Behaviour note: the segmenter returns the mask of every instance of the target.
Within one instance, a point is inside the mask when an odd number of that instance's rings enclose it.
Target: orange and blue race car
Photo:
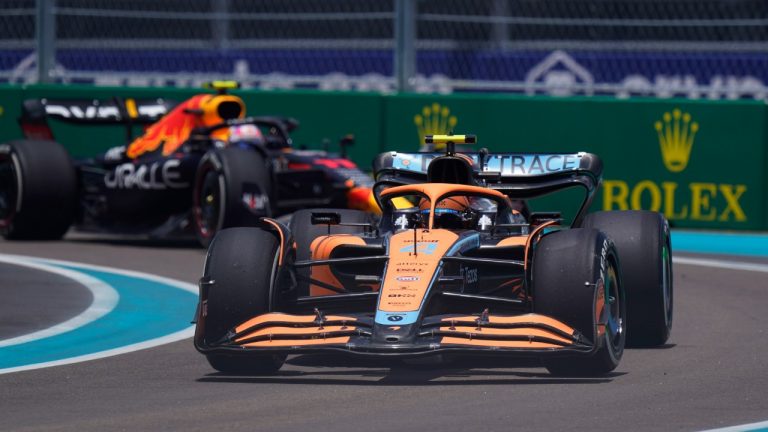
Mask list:
[[[196,95],[179,104],[160,99],[69,100],[33,99],[25,101],[19,123],[26,139],[0,144],[0,234],[9,239],[59,239],[73,224],[78,230],[166,237],[195,233],[201,243],[206,246],[217,231],[226,227],[256,225],[261,217],[287,214],[298,209],[322,206],[344,207],[378,211],[371,193],[372,179],[346,157],[346,147],[354,142],[352,136],[340,139],[341,154],[295,148],[290,133],[299,125],[295,119],[278,117],[246,117],[246,106],[240,97],[226,92],[237,83],[217,82],[211,86],[217,92]],[[96,158],[72,161],[64,147],[55,141],[49,119],[77,125],[122,125],[126,127],[127,145],[118,145]],[[134,126],[146,127],[140,136],[132,137]]]
[[[586,153],[548,154],[491,153],[457,153],[454,145],[475,141],[472,135],[428,136],[427,141],[446,143],[445,153],[383,153],[375,162],[374,195],[383,212],[377,223],[370,223],[365,214],[351,210],[320,211],[304,210],[294,214],[288,226],[266,217],[260,227],[226,229],[219,232],[208,249],[196,315],[195,346],[217,370],[229,373],[270,373],[280,368],[288,354],[336,352],[362,356],[397,358],[454,354],[535,357],[555,375],[601,375],[616,369],[627,345],[652,346],[666,343],[672,327],[673,295],[669,225],[662,215],[651,211],[586,212],[601,182],[602,163],[597,155]],[[563,225],[560,212],[520,212],[517,203],[570,188],[582,189],[585,198],[569,225]]]

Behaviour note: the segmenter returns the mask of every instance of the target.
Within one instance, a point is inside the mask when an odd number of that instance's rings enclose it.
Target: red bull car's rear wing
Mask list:
[[[158,98],[145,98],[141,99],[117,97],[103,100],[85,99],[49,99],[45,98],[25,100],[22,105],[22,111],[19,122],[25,137],[29,139],[54,139],[48,120],[52,119],[84,125],[124,125],[128,128],[134,125],[148,125],[157,121],[174,107],[177,102]]]
[[[31,120],[43,120],[47,118],[52,118],[68,122],[92,124],[122,124],[127,123],[148,124],[156,121],[168,112],[175,106],[177,102],[156,98],[146,98],[142,99],[128,98],[114,98],[102,100],[86,99],[51,99],[44,98],[25,100],[22,105],[22,119]]]

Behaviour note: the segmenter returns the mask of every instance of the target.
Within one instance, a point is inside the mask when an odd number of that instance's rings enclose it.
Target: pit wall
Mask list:
[[[438,95],[383,95],[371,93],[344,93],[309,91],[244,91],[237,92],[245,101],[249,115],[283,115],[298,118],[302,124],[294,135],[296,144],[319,149],[324,138],[332,139],[331,149],[342,135],[352,132],[357,138],[349,156],[367,170],[374,156],[383,150],[417,151],[422,135],[449,132],[477,134],[480,146],[493,151],[546,152],[586,151],[598,154],[605,163],[604,180],[593,206],[593,210],[648,209],[660,211],[677,227],[740,230],[768,230],[768,163],[766,127],[768,109],[763,102],[635,99],[628,100],[594,97],[559,98],[488,94]],[[22,100],[30,98],[68,99],[126,97],[159,97],[180,101],[200,90],[193,89],[122,88],[41,85],[37,86],[0,86],[0,142],[22,137],[17,123]],[[55,137],[77,158],[90,156],[125,142],[125,128],[109,126],[78,126],[56,122],[54,128]]]

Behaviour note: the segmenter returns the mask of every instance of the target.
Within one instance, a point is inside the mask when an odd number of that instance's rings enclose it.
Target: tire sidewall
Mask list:
[[[7,236],[13,232],[13,227],[14,219],[21,207],[23,188],[23,181],[20,162],[18,156],[10,145],[4,144],[8,147],[3,147],[0,152],[0,164],[7,163],[12,166],[13,174],[13,202],[7,202],[8,210],[6,217],[0,222],[0,234]]]
[[[201,158],[195,177],[195,186],[193,190],[193,207],[192,212],[194,229],[200,243],[207,247],[217,232],[225,228],[240,226],[255,226],[261,217],[268,217],[272,215],[272,189],[270,169],[263,155],[256,151],[232,147],[210,151]],[[202,189],[205,179],[212,172],[218,176],[218,194],[219,206],[216,225],[210,229],[203,228],[202,211]],[[250,208],[244,203],[245,196],[256,196],[262,208]]]
[[[223,172],[223,166],[214,153],[208,153],[202,159],[197,169],[193,191],[193,223],[196,235],[201,244],[205,246],[210,245],[216,233],[223,228],[224,217],[227,195]],[[203,187],[206,178],[210,173],[214,173],[217,177],[217,181],[219,185],[218,200],[219,198],[219,208],[217,218],[217,225],[210,230],[203,221],[202,197]]]
[[[533,261],[533,290],[534,312],[556,319],[570,326],[588,338],[596,347],[596,353],[590,358],[558,358],[545,361],[547,367],[565,374],[605,373],[614,369],[619,363],[623,355],[625,340],[625,293],[622,288],[619,261],[615,248],[611,240],[598,230],[576,228],[547,234],[537,243]],[[611,342],[608,331],[603,328],[603,333],[599,335],[598,323],[606,321],[608,311],[611,306],[605,296],[604,288],[610,269],[614,270],[617,294],[616,299],[621,328],[615,344]]]
[[[49,240],[61,238],[74,221],[76,211],[77,193],[77,177],[75,168],[67,151],[58,142],[43,140],[19,140],[3,144],[3,159],[12,163],[16,172],[16,207],[1,234],[10,239],[40,239]]]
[[[208,288],[201,293],[201,302],[195,335],[195,343],[198,349],[212,347],[237,326],[256,316],[272,311],[274,306],[277,276],[279,271],[278,258],[279,241],[273,233],[259,228],[241,227],[225,229],[217,233],[209,248],[204,267],[203,279],[209,282]],[[211,366],[221,372],[239,374],[272,374],[281,367],[287,357],[283,354],[255,354],[235,351],[207,352],[206,357]]]
[[[584,226],[601,230],[613,240],[622,264],[622,274],[627,294],[627,316],[628,326],[627,343],[631,346],[657,346],[665,343],[670,336],[673,319],[674,297],[669,226],[665,218],[659,213],[647,211],[612,211],[589,214],[584,221]]]
[[[277,270],[279,242],[272,233],[258,228],[243,227],[225,229],[217,233],[210,245],[204,267],[204,279],[213,281],[213,285],[208,289],[206,298],[202,299],[205,316],[204,339],[209,344],[224,336],[229,330],[253,317],[273,310],[276,297],[274,293]]]

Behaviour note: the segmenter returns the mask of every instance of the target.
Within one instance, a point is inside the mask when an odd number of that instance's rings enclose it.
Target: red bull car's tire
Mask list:
[[[659,213],[647,211],[615,211],[590,214],[585,218],[583,226],[598,229],[608,235],[615,243],[622,265],[622,274],[627,294],[627,345],[639,347],[657,346],[665,344],[671,333],[673,313],[673,284],[669,227],[665,218]]]
[[[370,214],[359,210],[337,209],[307,209],[295,212],[291,217],[289,224],[296,246],[296,260],[299,261],[310,259],[310,246],[313,240],[317,237],[327,235],[328,231],[328,227],[324,225],[311,225],[311,216],[313,212],[334,212],[340,214],[342,223],[367,223],[371,222],[371,218]],[[359,234],[365,232],[365,227],[336,225],[331,227],[331,234]],[[304,281],[300,281],[298,287],[298,296],[305,296],[309,295],[309,283]],[[296,270],[301,275],[309,277],[309,268],[300,268]]]
[[[544,365],[552,374],[566,376],[581,376],[602,375],[615,369],[621,359],[625,345],[626,325],[624,319],[626,309],[625,296],[620,277],[618,259],[613,243],[600,231],[593,229],[571,229],[550,234],[544,237],[538,245],[533,258],[533,288],[534,312],[556,318],[576,329],[598,347],[595,355],[552,358],[543,359]]]
[[[22,140],[0,144],[0,232],[5,238],[23,240],[27,239],[50,240],[61,238],[67,231],[74,220],[77,182],[74,168],[66,150],[57,142],[45,140]]]
[[[274,234],[258,228],[245,227],[225,229],[217,233],[209,248],[203,276],[212,282],[203,308],[205,317],[204,337],[207,343],[214,343],[222,338],[232,329],[248,319],[271,310],[273,302],[271,295],[272,286],[276,277],[278,241]],[[264,374],[277,371],[283,364],[285,357],[280,355],[246,356],[219,354],[206,354],[207,359],[213,368],[221,372],[232,373]]]
[[[193,223],[198,240],[204,246],[208,246],[218,230],[230,227],[243,226],[256,226],[260,217],[272,215],[270,197],[272,189],[270,171],[265,158],[259,152],[236,148],[227,148],[208,152],[201,161],[196,174],[193,201]]]

